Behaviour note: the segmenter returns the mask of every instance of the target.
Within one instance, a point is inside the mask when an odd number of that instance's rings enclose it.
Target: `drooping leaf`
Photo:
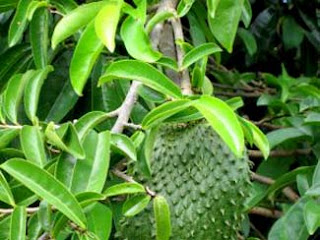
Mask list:
[[[128,52],[133,58],[146,62],[155,62],[161,58],[162,54],[152,49],[151,43],[147,34],[141,21],[137,20],[130,16],[128,16],[121,26],[121,36],[124,42],[126,48]]]
[[[99,38],[97,37],[94,25],[94,21],[87,26],[78,42],[74,53],[72,59],[70,67],[70,77],[72,85],[76,93],[81,96],[84,88],[86,84],[87,80],[90,75],[94,65],[97,59],[103,48],[103,45]]]
[[[241,17],[243,0],[222,0],[218,5],[216,11],[215,17],[213,19],[209,14],[208,20],[211,31],[214,36],[219,42],[228,52],[232,52],[233,48],[233,44],[236,34],[240,18]]]
[[[104,186],[107,176],[109,168],[110,156],[110,150],[111,136],[109,130],[98,134],[92,130],[86,137],[83,143],[84,148],[85,152],[85,160],[77,161],[74,168],[72,178],[72,184],[71,188],[72,192],[76,193],[85,192],[95,192],[100,193]],[[83,179],[87,179],[84,182]]]
[[[33,57],[35,64],[38,69],[44,68],[47,66],[48,62],[48,56],[49,36],[48,38],[49,30],[49,14],[48,9],[45,8],[41,8],[37,10],[36,11],[30,23],[30,40],[32,48]]]
[[[34,123],[36,123],[38,119],[36,118],[38,106],[41,88],[49,73],[53,71],[53,67],[52,66],[48,66],[44,68],[45,69],[35,71],[31,78],[29,78],[24,91],[24,101],[25,111],[29,119]]]
[[[221,100],[217,98],[208,96],[203,96],[198,100],[194,101],[192,105],[198,109],[211,125],[213,128],[225,142],[236,156],[242,156],[244,149],[244,135],[240,124],[235,114],[229,106]]]
[[[156,231],[156,239],[159,240],[169,240],[171,233],[171,226],[170,211],[169,206],[166,199],[164,197],[160,196],[156,196],[153,200],[153,206],[155,219]]]
[[[185,55],[183,61],[181,68],[182,69],[186,68],[189,66],[202,58],[214,53],[219,52],[223,51],[222,50],[220,47],[213,43],[207,43],[203,44],[194,48]]]
[[[132,217],[136,215],[145,209],[148,205],[151,199],[152,198],[148,195],[139,195],[131,198],[126,201],[123,206],[122,211],[125,217]]]
[[[110,52],[114,52],[115,48],[115,38],[118,24],[120,17],[121,9],[123,4],[123,0],[113,0],[109,1],[106,1],[105,5],[104,6],[99,12],[96,18],[95,19],[95,30],[97,35],[105,46],[107,47]]]
[[[112,63],[107,69],[105,74],[99,79],[99,84],[111,81],[115,79],[124,79],[141,81],[144,84],[155,90],[167,95],[171,96],[175,98],[181,98],[182,96],[180,88],[171,81],[171,80],[158,70],[152,66],[146,63],[135,60],[124,60]]]
[[[84,229],[86,225],[86,220],[83,212],[79,204],[75,198],[60,182],[55,179],[52,175],[33,164],[26,161],[22,159],[12,159],[2,164],[1,167],[4,170],[27,187],[56,208],[64,214],[71,220],[78,225]]]
[[[15,201],[13,196],[9,185],[6,179],[0,170],[0,201],[4,202],[12,206],[15,206]]]
[[[14,210],[11,217],[10,234],[10,240],[25,240],[26,238],[26,226],[27,216],[26,207],[24,206],[16,206],[14,209]]]
[[[72,35],[77,31],[89,23],[90,23],[100,10],[105,4],[105,2],[103,1],[99,1],[81,5],[73,10],[61,19],[56,26],[53,33],[52,40],[52,48],[54,48],[61,42]]]
[[[145,191],[145,189],[143,185],[136,183],[122,183],[110,187],[105,190],[104,193],[105,197],[110,197],[120,195],[129,194],[140,193],[144,193]]]
[[[22,129],[20,135],[20,140],[23,151],[27,160],[30,161],[43,168],[47,162],[44,144],[44,138],[38,126],[29,126],[25,125]]]
[[[137,161],[137,155],[134,144],[133,143],[130,138],[129,139],[126,135],[113,133],[111,136],[111,143],[112,147],[113,147],[134,161]]]
[[[30,0],[19,0],[18,7],[17,5],[17,10],[12,21],[10,25],[8,38],[9,46],[11,47],[17,44],[21,39],[27,23],[27,13],[28,7],[30,3]]]

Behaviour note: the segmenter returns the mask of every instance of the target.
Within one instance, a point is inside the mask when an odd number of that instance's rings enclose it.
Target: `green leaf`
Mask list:
[[[44,230],[47,232],[50,232],[52,227],[52,214],[51,205],[49,205],[47,201],[41,201],[40,203],[38,213],[37,211],[39,221],[42,228]]]
[[[49,35],[48,37],[49,31],[49,13],[47,8],[39,8],[35,13],[30,23],[30,27],[29,32],[30,36],[30,40],[32,48],[33,57],[35,64],[38,69],[44,68],[47,66],[48,62],[48,55]]]
[[[319,185],[320,183],[320,162],[318,159],[318,162],[316,166],[315,170],[313,174],[312,180],[312,184],[313,186],[315,185]]]
[[[215,18],[215,16],[218,6],[220,2],[220,0],[207,0],[207,2],[208,12],[211,18]]]
[[[1,130],[0,131],[0,149],[2,149],[6,147],[10,144],[13,139],[17,137],[20,131],[18,130],[20,129],[3,129]]]
[[[31,240],[38,240],[39,237],[42,232],[41,223],[40,225],[38,217],[37,213],[36,213],[32,215],[29,220],[28,223],[27,230],[28,228],[28,239]]]
[[[124,204],[122,210],[124,216],[128,217],[132,217],[136,215],[146,208],[148,205],[151,199],[152,198],[148,195],[141,195],[139,196],[135,196],[131,198],[128,199]]]
[[[84,159],[85,155],[83,148],[79,140],[75,127],[70,123],[67,124],[66,129],[63,135],[59,136],[56,131],[55,128],[54,124],[51,122],[47,127],[45,131],[45,135],[52,144],[53,144],[62,150],[70,154],[79,159]]]
[[[240,97],[235,97],[231,98],[225,101],[234,111],[244,106],[244,103],[242,98]]]
[[[209,13],[208,20],[211,31],[214,36],[218,41],[227,51],[231,53],[233,49],[233,44],[236,34],[240,18],[241,17],[243,0],[222,0],[219,4],[216,10],[216,14],[214,18],[212,18]]]
[[[0,12],[5,12],[14,8],[16,8],[17,4],[18,4],[18,0],[0,0]]]
[[[9,232],[11,221],[11,215],[8,216],[0,220],[0,239],[3,240],[8,240],[10,236],[10,230]],[[1,7],[0,9],[1,11]]]
[[[10,240],[25,240],[26,238],[26,226],[27,216],[26,207],[24,206],[16,206],[14,209],[13,214],[12,212],[10,231]]]
[[[114,52],[115,48],[115,38],[118,24],[120,17],[121,9],[123,4],[123,0],[109,0],[111,1],[106,1],[104,6],[99,12],[96,18],[95,19],[95,30],[97,35],[110,52]]]
[[[134,161],[137,161],[137,155],[134,144],[133,143],[130,138],[126,136],[127,135],[113,133],[111,136],[111,145],[119,151]]]
[[[27,14],[27,18],[30,22],[31,21],[36,11],[41,8],[48,7],[48,2],[46,1],[37,1],[33,0],[33,2],[32,0],[28,7]]]
[[[47,162],[44,144],[44,138],[38,126],[29,126],[25,125],[22,129],[20,135],[20,140],[22,149],[25,155],[26,159],[43,168]]]
[[[252,56],[256,53],[258,49],[257,48],[257,44],[254,35],[249,31],[243,28],[239,28],[238,30],[238,34],[241,39],[244,43],[247,50],[250,56]]]
[[[286,49],[298,48],[302,42],[304,38],[304,31],[302,27],[296,22],[294,18],[289,16],[290,17],[285,17],[282,23],[282,37],[285,48]]]
[[[161,58],[162,54],[152,49],[151,43],[147,34],[141,21],[137,20],[130,16],[128,16],[121,26],[121,36],[124,42],[126,48],[130,56],[136,59],[146,62],[155,62]]]
[[[71,220],[82,228],[85,228],[86,224],[86,220],[81,208],[79,204],[73,195],[58,181],[50,174],[33,164],[26,161],[22,159],[12,159],[2,164],[1,167],[12,176],[38,195],[64,214]]]
[[[10,188],[9,184],[8,184],[6,179],[0,170],[0,200],[12,206],[15,206],[15,201]]]
[[[182,99],[184,100],[178,100],[167,102],[154,109],[146,116],[145,117],[142,123],[142,127],[146,129],[151,128],[149,127],[155,126],[162,122],[166,119],[183,110],[184,110],[189,107],[192,103],[191,101],[187,99]]]
[[[37,123],[38,119],[36,116],[37,114],[38,103],[39,103],[40,92],[44,82],[46,79],[49,73],[53,71],[53,67],[52,66],[48,66],[44,68],[45,69],[35,71],[31,78],[29,78],[29,79],[24,90],[24,102],[25,110],[26,114],[31,121],[35,124]]]
[[[250,0],[244,0],[242,8],[242,14],[241,19],[247,29],[250,25],[250,24],[252,17],[252,10]]]
[[[89,23],[93,20],[100,10],[106,3],[103,1],[99,1],[81,5],[73,10],[61,19],[56,26],[53,33],[52,40],[52,47],[53,49],[61,42],[67,38],[71,36],[83,27]]]
[[[170,11],[159,11],[161,12],[157,12],[148,22],[145,29],[148,35],[149,34],[150,34],[153,29],[157,24],[167,20],[175,16],[174,12]]]
[[[319,204],[312,200],[310,200],[305,204],[304,209],[304,218],[306,226],[310,235],[313,235],[320,226],[320,208]]]
[[[165,198],[161,196],[156,196],[153,201],[153,206],[155,219],[156,231],[156,239],[159,240],[169,240],[171,233],[171,228],[170,211],[169,206]]]
[[[256,126],[252,123],[243,118],[242,120],[246,122],[246,123],[250,128],[252,132],[253,136],[253,142],[258,148],[262,153],[264,157],[264,159],[267,159],[269,155],[270,151],[270,147],[268,139],[264,133]]]
[[[109,130],[98,134],[92,130],[86,137],[83,144],[85,152],[85,159],[80,161],[76,162],[73,172],[72,186],[71,188],[73,193],[88,192],[95,192],[100,193],[103,189],[107,176],[109,168],[110,156],[110,150],[111,136]],[[82,179],[86,179],[85,181]]]
[[[236,156],[240,157],[243,155],[244,147],[244,135],[240,124],[235,114],[232,110],[226,103],[219,99],[214,97],[207,96],[203,96],[198,100],[194,101],[192,105],[197,108],[208,121],[214,129],[222,139],[229,147]]]
[[[94,65],[98,57],[103,49],[103,45],[99,38],[97,37],[96,32],[94,26],[94,22],[91,22],[86,28],[82,34],[78,42],[74,53],[71,61],[70,70],[70,77],[72,85],[76,93],[81,96],[84,88],[86,84],[87,80],[90,75]]]
[[[22,36],[27,24],[27,13],[28,7],[30,3],[30,0],[19,0],[18,7],[17,5],[17,10],[11,23],[9,29],[9,33],[8,37],[9,47],[11,47],[15,45],[21,40]]]
[[[181,69],[185,69],[186,68],[197,61],[209,55],[217,52],[221,52],[222,50],[220,47],[213,43],[206,43],[196,47],[191,50],[184,56],[182,64]]]
[[[67,14],[71,12],[73,10],[78,7],[77,3],[73,0],[50,0],[50,3],[54,4],[57,8],[60,11]]]
[[[145,193],[145,189],[143,185],[137,183],[133,183],[129,182],[131,183],[123,183],[112,186],[105,190],[104,193],[105,197],[110,197],[119,195],[130,194],[141,193]]]
[[[177,8],[177,13],[180,18],[184,16],[189,12],[195,1],[196,0],[181,0],[178,5]]]
[[[10,79],[4,95],[4,109],[7,116],[9,120],[15,124],[18,124],[18,110],[23,97],[24,90],[27,83],[34,75],[34,70],[30,70],[24,74],[19,74],[15,75]]]
[[[177,60],[171,59],[173,58],[163,56],[163,57],[159,59],[156,63],[160,65],[171,69],[177,72],[179,71],[178,65],[176,61]]]
[[[122,79],[135,80],[139,81],[153,89],[162,93],[170,96],[176,98],[181,98],[182,94],[180,88],[175,84],[166,76],[158,70],[152,66],[146,63],[135,60],[123,60],[112,63],[107,69],[106,72],[99,80],[99,85],[106,82],[109,82],[115,79]]]
[[[103,204],[99,203],[97,203],[88,209],[87,217],[88,221],[88,230],[93,233],[97,236],[99,240],[105,240],[109,239],[112,228],[112,212],[108,207]]]

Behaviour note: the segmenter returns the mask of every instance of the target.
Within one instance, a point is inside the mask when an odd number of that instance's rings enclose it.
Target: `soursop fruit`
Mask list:
[[[145,183],[152,190],[166,198],[169,204],[171,213],[172,235],[170,239],[175,240],[236,240],[241,223],[244,217],[242,211],[244,203],[249,191],[250,180],[249,175],[249,166],[247,157],[237,158],[216,133],[206,122],[188,123],[189,124],[166,123],[161,126],[154,144],[151,162],[152,166],[152,178]],[[155,226],[151,203],[148,208],[133,218],[124,219],[122,223],[121,238],[128,240],[148,240],[155,239]]]

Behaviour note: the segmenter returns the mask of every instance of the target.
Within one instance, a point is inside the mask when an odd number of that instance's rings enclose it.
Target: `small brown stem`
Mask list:
[[[4,215],[8,215],[13,213],[14,209],[4,209],[0,208],[0,214]],[[39,207],[30,207],[32,208],[27,208],[26,210],[28,214],[32,214],[38,211],[39,209]]]
[[[308,148],[307,149],[303,149],[287,150],[275,150],[270,152],[269,157],[285,157],[303,155],[308,155],[312,153],[312,149]],[[257,150],[248,150],[249,157],[254,158],[263,158],[263,155],[261,151]]]
[[[253,228],[251,229],[255,231],[259,238],[261,238],[261,240],[267,240],[265,236],[262,234],[260,230],[258,230],[250,221],[250,227]]]
[[[281,217],[284,214],[281,211],[270,209],[259,207],[255,207],[251,209],[250,209],[249,213],[254,215],[258,215],[263,216],[269,218],[273,218],[277,219]]]

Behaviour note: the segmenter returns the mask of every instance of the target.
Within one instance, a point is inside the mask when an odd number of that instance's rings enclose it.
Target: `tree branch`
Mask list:
[[[312,153],[312,149],[310,148],[308,148],[306,149],[285,150],[275,150],[270,152],[269,157],[285,157],[303,155],[308,155]],[[254,158],[263,158],[263,154],[258,150],[248,150],[249,157]]]

